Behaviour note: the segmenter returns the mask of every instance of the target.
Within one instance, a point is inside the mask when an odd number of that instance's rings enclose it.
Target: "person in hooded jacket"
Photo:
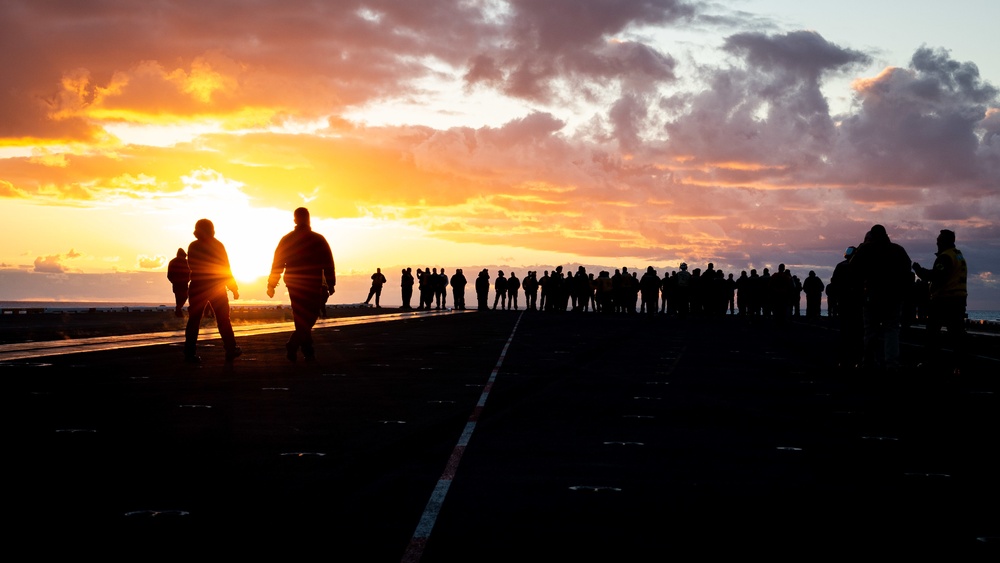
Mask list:
[[[194,233],[196,240],[190,243],[187,253],[187,258],[191,273],[191,280],[189,288],[189,315],[185,333],[184,358],[188,363],[200,363],[201,359],[195,352],[202,317],[209,306],[214,313],[218,330],[223,343],[226,361],[230,361],[242,354],[241,348],[237,346],[230,317],[230,309],[227,290],[232,292],[234,301],[239,298],[239,290],[232,273],[227,252],[223,244],[215,238],[214,224],[209,219],[201,219],[196,222]]]
[[[890,371],[896,371],[901,367],[899,337],[904,296],[909,292],[911,281],[911,263],[908,255],[903,247],[891,241],[884,226],[876,223],[871,229],[864,242],[858,247],[850,264],[851,273],[856,276],[864,291],[863,315],[864,325],[864,368],[881,367]]]
[[[172,283],[172,291],[175,296],[175,317],[184,317],[183,307],[188,298],[189,292],[189,284],[191,277],[191,272],[187,260],[187,255],[183,248],[178,248],[175,258],[168,263],[167,274],[168,281]]]

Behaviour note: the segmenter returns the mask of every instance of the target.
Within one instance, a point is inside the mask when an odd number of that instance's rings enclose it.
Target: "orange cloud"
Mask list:
[[[835,259],[875,221],[895,225],[909,237],[933,239],[904,226],[919,219],[931,227],[958,224],[985,240],[995,239],[1000,167],[1000,127],[996,89],[980,78],[973,65],[952,60],[942,50],[918,49],[908,68],[891,67],[853,84],[857,103],[844,115],[831,116],[825,79],[869,63],[868,55],[829,42],[817,32],[764,33],[729,29],[719,36],[726,61],[680,66],[672,54],[634,31],[644,26],[675,26],[700,14],[700,4],[567,1],[552,3],[510,2],[501,13],[484,14],[482,3],[441,1],[386,2],[365,11],[347,3],[295,4],[262,1],[234,16],[224,2],[169,3],[154,11],[113,2],[90,6],[11,0],[0,5],[0,17],[11,23],[0,41],[10,62],[0,112],[0,197],[64,217],[78,207],[82,225],[89,210],[119,206],[123,212],[165,206],[208,215],[217,201],[237,200],[264,215],[308,203],[315,216],[348,222],[360,218],[448,241],[491,245],[507,257],[511,248],[581,255],[708,258],[761,263],[763,254],[804,247],[802,262],[821,263],[830,247]],[[496,108],[485,103],[463,128],[403,124],[372,127],[345,119],[375,104],[419,108],[425,99],[449,112],[451,97],[486,94],[516,108],[506,124],[486,126]],[[36,267],[59,272],[68,256],[37,257]],[[140,267],[157,267],[159,253],[139,256]],[[106,254],[134,257],[151,245]],[[204,202],[208,210],[186,208],[189,199]],[[573,26],[565,26],[566,8],[575,13]],[[189,224],[170,237],[188,236]]]
[[[141,269],[156,269],[164,267],[167,263],[167,258],[162,255],[149,256],[143,255],[139,255],[137,258],[137,266]]]
[[[71,249],[67,254],[51,254],[47,256],[41,256],[35,258],[34,271],[47,274],[59,274],[74,271],[63,264],[63,260],[70,260],[74,258],[79,258],[80,254]]]

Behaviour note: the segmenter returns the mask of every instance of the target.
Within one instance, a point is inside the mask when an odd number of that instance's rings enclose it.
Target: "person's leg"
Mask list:
[[[900,359],[900,323],[902,312],[902,307],[901,303],[888,303],[886,307],[883,323],[885,365],[886,369],[895,370],[901,368]]]
[[[183,307],[188,298],[188,291],[186,287],[180,287],[175,292],[175,316],[179,317],[183,317]]]
[[[185,332],[185,337],[184,354],[187,361],[198,361],[199,359],[196,353],[196,345],[201,322],[205,309],[208,303],[206,292],[201,288],[197,286],[192,286],[189,297],[190,297],[189,314]]]
[[[967,337],[965,325],[965,315],[966,307],[964,298],[959,298],[962,302],[950,304],[949,313],[948,334],[951,341],[953,351],[952,366],[952,373],[959,376],[966,367],[966,345]]]
[[[305,291],[299,290],[293,295],[290,290],[290,297],[292,302],[295,331],[293,336],[294,341],[290,339],[288,347],[290,356],[294,357],[295,350],[300,346],[305,359],[310,360],[315,359],[315,354],[311,331],[318,317],[318,312],[321,301],[320,291]]]
[[[865,303],[863,310],[863,345],[862,364],[867,368],[874,367],[877,358],[876,347],[880,339],[878,317],[873,304]]]
[[[227,295],[224,288],[223,291],[213,296],[210,302],[215,312],[217,327],[226,352],[226,360],[232,359],[240,355],[241,351],[236,342],[230,314],[230,306]]]

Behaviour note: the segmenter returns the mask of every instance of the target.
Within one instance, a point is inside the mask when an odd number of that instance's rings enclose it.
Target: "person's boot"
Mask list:
[[[201,358],[197,355],[194,346],[185,346],[184,353],[184,359],[185,363],[196,364],[201,364]]]

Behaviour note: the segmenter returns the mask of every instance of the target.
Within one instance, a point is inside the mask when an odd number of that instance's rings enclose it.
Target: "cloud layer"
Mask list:
[[[955,61],[944,48],[919,47],[907,65],[861,74],[873,64],[871,54],[834,44],[818,32],[743,29],[708,4],[670,0],[476,0],[459,3],[441,0],[345,2],[269,1],[157,2],[153,8],[125,0],[94,2],[12,0],[0,4],[1,42],[7,83],[0,93],[0,148],[26,150],[0,160],[0,198],[85,207],[114,197],[136,199],[183,192],[192,173],[205,170],[239,183],[257,205],[288,209],[308,200],[314,214],[335,218],[370,217],[415,223],[442,239],[602,258],[634,257],[658,264],[713,261],[732,270],[780,261],[810,269],[829,266],[875,222],[887,224],[894,239],[928,262],[938,228],[954,228],[977,276],[1000,265],[1000,95],[971,62]],[[370,108],[433,102],[447,107],[449,99],[498,99],[524,108],[501,124],[436,127],[427,119],[373,126],[344,117]],[[704,30],[710,56],[697,58],[679,43],[665,44],[654,37],[689,27]],[[823,92],[830,79],[853,77],[851,110],[835,115]],[[122,142],[121,135],[143,129],[192,130],[177,143]],[[61,272],[60,256],[51,254],[34,261],[37,271]],[[163,250],[150,248],[139,260],[146,269],[161,266]],[[478,110],[487,117],[495,107],[484,102]]]

